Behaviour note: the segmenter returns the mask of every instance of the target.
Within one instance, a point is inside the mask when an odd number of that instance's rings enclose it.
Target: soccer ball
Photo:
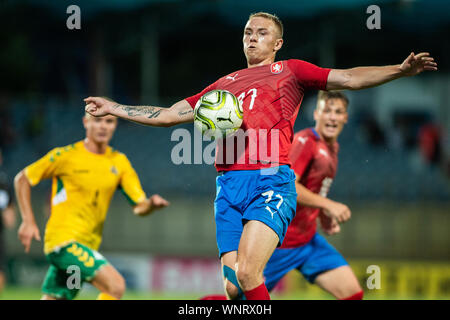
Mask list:
[[[203,95],[198,101],[194,110],[194,126],[201,131],[204,136],[216,138],[224,138],[233,133],[240,128],[243,120],[243,112],[241,104],[237,98],[231,93],[225,90],[212,90]]]

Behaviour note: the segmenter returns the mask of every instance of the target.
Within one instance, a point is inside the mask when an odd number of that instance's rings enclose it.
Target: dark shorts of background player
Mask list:
[[[71,300],[75,298],[81,288],[83,282],[92,280],[101,267],[109,263],[100,253],[77,242],[72,242],[46,255],[47,260],[51,263],[45,278],[42,289],[43,293],[58,299],[62,299]],[[79,276],[78,280],[73,277]]]
[[[343,257],[322,235],[316,233],[310,241],[304,245],[293,248],[277,248],[269,260],[264,270],[264,274],[266,286],[269,291],[273,289],[283,276],[293,269],[297,269],[305,278],[309,282],[313,284],[317,276],[324,272],[338,268],[349,264]]]
[[[295,215],[296,209],[295,173],[286,165],[278,167],[258,170],[244,170],[228,171],[221,174],[216,178],[216,198],[214,203],[215,209],[216,233],[217,244],[219,249],[219,258],[224,252],[237,251],[244,224],[251,220],[259,220],[271,228],[278,235],[279,241],[278,246],[282,243],[289,224]]]

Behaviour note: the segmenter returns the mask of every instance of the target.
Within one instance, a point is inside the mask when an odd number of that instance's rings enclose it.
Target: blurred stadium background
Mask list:
[[[366,1],[362,0],[278,1],[250,0],[184,1],[180,0],[66,1],[4,1],[0,3],[0,71],[0,146],[3,152],[3,171],[12,179],[19,170],[40,157],[53,147],[66,145],[85,137],[81,121],[84,108],[82,99],[90,95],[108,96],[125,104],[146,104],[166,106],[197,92],[221,76],[246,66],[241,43],[243,27],[250,13],[262,10],[278,14],[285,24],[285,43],[277,59],[299,58],[325,67],[344,68],[365,65],[398,64],[411,52],[429,51],[439,64],[439,72],[395,81],[381,87],[350,93],[350,120],[340,138],[341,151],[338,173],[328,197],[347,204],[354,214],[340,234],[329,239],[348,259],[360,279],[368,299],[450,299],[450,63],[450,2],[443,0],[420,0]],[[104,229],[104,239],[100,250],[126,278],[129,290],[125,299],[194,299],[205,294],[222,292],[216,246],[213,207],[215,192],[215,168],[210,165],[174,165],[171,160],[171,150],[178,141],[171,141],[172,128],[149,128],[121,121],[112,143],[115,148],[127,154],[137,171],[148,194],[158,193],[170,200],[173,205],[149,218],[135,218],[120,192],[113,199]],[[5,231],[8,284],[0,299],[35,299],[40,297],[39,289],[47,266],[42,250],[42,243],[34,243],[30,255],[25,255],[17,238],[18,219],[15,229]],[[306,283],[297,274],[289,274],[279,286],[276,297],[282,299],[326,299],[331,297]],[[50,181],[33,188],[33,205],[42,234],[49,211]],[[312,114],[316,93],[310,93],[305,98],[295,126],[296,131],[313,124]],[[381,30],[368,30],[366,7],[376,3],[381,9]],[[66,8],[75,3],[81,8],[81,30],[68,30]],[[381,273],[381,289],[368,289],[366,285],[369,265],[379,265]],[[95,290],[88,287],[80,298],[96,297]],[[184,125],[190,132],[193,125]]]

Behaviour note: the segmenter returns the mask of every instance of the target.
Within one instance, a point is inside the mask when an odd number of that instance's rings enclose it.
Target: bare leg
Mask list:
[[[343,266],[325,272],[316,277],[315,283],[320,287],[331,294],[338,299],[343,299],[351,296],[363,290],[362,289],[357,279],[352,270],[349,266]]]
[[[263,273],[264,268],[276,247],[279,241],[277,234],[269,227],[260,221],[252,220],[245,223],[239,245],[237,256],[237,262],[236,273],[238,281],[244,292],[256,288],[264,282]]]
[[[232,251],[230,252],[225,253],[221,256],[221,260],[222,270],[224,265],[227,266],[233,270],[236,271],[237,256],[237,251]],[[230,281],[223,274],[223,278],[225,291],[227,298],[231,300],[237,298],[238,294],[238,288]]]
[[[120,274],[113,266],[108,264],[100,268],[95,277],[90,283],[103,293],[105,293],[110,296],[117,299],[121,299],[121,298],[125,291],[126,287],[125,280]]]

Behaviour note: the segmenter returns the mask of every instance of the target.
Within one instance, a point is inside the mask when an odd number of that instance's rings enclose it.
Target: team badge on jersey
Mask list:
[[[112,173],[116,175],[118,175],[118,171],[116,167],[114,165],[111,167],[111,171],[110,169],[111,173]]]
[[[281,61],[274,63],[271,64],[271,72],[274,74],[278,74],[282,72],[283,70],[283,65]]]

